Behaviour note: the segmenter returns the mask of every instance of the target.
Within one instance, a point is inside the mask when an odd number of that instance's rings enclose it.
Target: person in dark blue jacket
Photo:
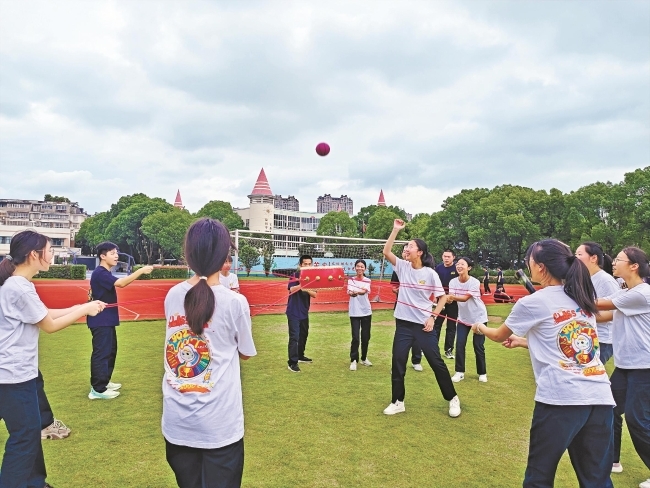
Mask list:
[[[315,298],[317,293],[316,290],[302,290],[299,280],[300,276],[300,269],[291,276],[288,286],[289,295],[286,312],[288,323],[289,334],[288,349],[288,369],[292,372],[301,372],[297,362],[310,363],[313,360],[304,355],[309,331],[309,311],[311,298]],[[299,268],[312,267],[312,257],[308,255],[302,255],[299,260]]]

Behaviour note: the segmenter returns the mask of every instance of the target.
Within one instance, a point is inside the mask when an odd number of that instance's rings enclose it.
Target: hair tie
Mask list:
[[[9,254],[8,253],[5,257],[5,259],[6,259],[11,262],[12,260],[13,262],[13,257]]]
[[[200,276],[199,279],[205,280],[209,279],[205,276]]]

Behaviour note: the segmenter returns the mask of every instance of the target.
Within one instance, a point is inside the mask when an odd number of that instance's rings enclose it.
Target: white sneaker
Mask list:
[[[405,412],[405,406],[403,401],[398,400],[394,403],[389,404],[389,406],[384,409],[383,413],[387,415],[393,415],[399,413]]]
[[[116,398],[120,395],[120,392],[108,389],[103,392],[96,392],[92,387],[91,390],[87,397],[91,400],[98,399],[104,399],[104,400]]]
[[[623,470],[622,464],[618,463],[613,463],[611,472],[614,473],[621,473]]]
[[[107,385],[107,389],[112,390],[119,390],[122,386],[122,384],[118,383],[109,382]]]
[[[650,488],[650,478],[645,481],[644,481],[639,484],[639,488]]]
[[[487,375],[485,374],[481,375],[479,375],[478,380],[479,382],[483,382],[484,383],[488,382]]]
[[[413,368],[415,371],[422,372],[423,370],[423,368],[421,364],[412,364]]]
[[[451,378],[453,382],[457,382],[456,383],[461,381],[464,380],[464,373],[458,372],[456,372]]]
[[[357,369],[357,361],[352,361],[350,364],[350,371],[356,371]]]
[[[361,360],[360,363],[361,364],[365,366],[372,366],[372,363],[367,359],[365,360]]]
[[[449,402],[449,416],[454,418],[459,416],[461,413],[460,401],[457,395]]]

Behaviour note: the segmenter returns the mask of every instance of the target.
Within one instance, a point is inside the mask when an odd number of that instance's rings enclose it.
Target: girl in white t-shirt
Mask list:
[[[233,291],[239,293],[239,283],[238,278],[236,274],[230,272],[232,265],[232,256],[228,255],[224,264],[220,271],[219,276],[219,282],[228,289]]]
[[[360,363],[365,366],[373,366],[367,357],[368,346],[371,334],[371,327],[372,311],[369,298],[371,284],[371,280],[364,276],[366,268],[366,263],[364,259],[360,259],[355,262],[356,276],[348,280],[347,291],[350,297],[349,304],[349,312],[351,327],[352,338],[350,352],[350,371],[356,371],[359,360],[359,345],[361,342],[361,354]]]
[[[625,247],[614,260],[614,275],[623,279],[627,285],[627,289],[620,290],[608,297],[598,299],[597,303],[602,315],[602,320],[613,320],[612,331],[615,369],[611,377],[611,388],[617,405],[615,411],[619,415],[624,413],[629,432],[636,450],[646,466],[650,469],[650,286],[643,281],[650,273],[647,255],[638,247]],[[622,430],[622,422],[617,414],[614,423],[614,432],[615,448],[620,449],[620,438]],[[650,488],[650,479],[638,485],[643,488]]]
[[[449,294],[439,299],[447,302],[454,301],[458,302],[458,318],[456,344],[455,375],[451,377],[453,382],[463,381],[465,374],[465,356],[467,339],[472,327],[464,324],[482,323],[487,325],[488,318],[486,306],[481,299],[480,282],[475,278],[470,276],[469,272],[473,266],[473,260],[467,257],[460,257],[455,265],[459,276],[450,281],[449,288]],[[478,378],[479,382],[487,382],[485,348],[485,336],[480,334],[473,334],[473,346],[475,354]]]
[[[611,442],[614,403],[605,368],[600,360],[596,321],[595,291],[587,268],[571,251],[567,245],[557,240],[548,239],[531,244],[525,258],[531,273],[531,279],[541,284],[542,289],[518,300],[504,324],[495,329],[479,323],[473,325],[474,333],[483,333],[491,340],[504,343],[506,347],[528,347],[537,386],[530,436],[528,461],[523,487],[553,486],[557,466],[563,454],[567,449],[581,486],[613,487],[610,477],[612,462]]]
[[[4,419],[9,435],[5,447],[0,474],[0,486],[45,486],[46,472],[41,444],[41,423],[38,399],[38,339],[40,329],[51,334],[70,325],[86,315],[96,315],[104,309],[105,303],[94,301],[64,309],[48,310],[39,297],[31,280],[40,271],[47,271],[53,258],[53,252],[49,238],[32,230],[25,230],[14,235],[11,240],[9,253],[0,264],[0,359],[0,418]]]
[[[405,224],[401,219],[396,219],[391,233],[383,249],[384,256],[392,264],[400,282],[400,289],[397,304],[394,313],[396,325],[392,351],[392,401],[383,413],[389,415],[405,412],[404,400],[405,394],[404,380],[409,352],[413,344],[418,344],[434,373],[442,394],[449,403],[449,415],[456,418],[461,414],[460,402],[455,390],[448,370],[441,357],[436,335],[433,331],[435,316],[445,307],[443,302],[438,303],[434,312],[432,312],[433,305],[431,297],[439,297],[445,294],[438,275],[433,269],[434,261],[427,249],[426,243],[420,239],[415,239],[409,242],[404,250],[406,260],[398,259],[392,251],[395,239],[400,230],[404,229]]]
[[[171,288],[165,299],[165,314],[167,322],[164,360],[162,432],[166,443],[166,458],[175,475],[179,487],[232,487],[241,485],[244,460],[243,436],[244,424],[240,370],[240,360],[257,355],[252,337],[249,305],[243,295],[229,291],[219,283],[220,270],[229,254],[231,243],[228,229],[220,222],[207,217],[193,223],[185,237],[185,254],[188,265],[195,273],[194,277]]]

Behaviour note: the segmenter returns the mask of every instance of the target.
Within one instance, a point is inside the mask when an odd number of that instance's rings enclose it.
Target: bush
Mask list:
[[[86,279],[86,265],[51,265],[48,272],[40,271],[36,277],[36,278],[51,279],[61,279],[82,280]]]
[[[138,277],[138,280],[165,279],[189,279],[189,268],[186,266],[165,266],[163,267],[155,267],[151,274],[144,274]],[[136,265],[133,269],[134,272],[143,267],[143,265]]]

